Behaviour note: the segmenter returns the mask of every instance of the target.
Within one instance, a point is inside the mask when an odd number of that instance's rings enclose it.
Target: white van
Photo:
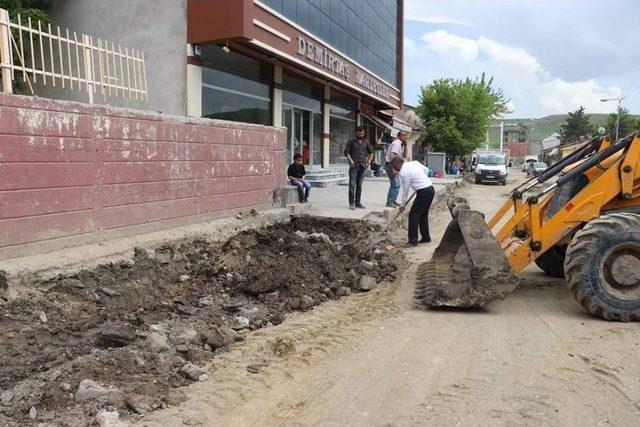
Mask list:
[[[524,160],[522,166],[522,172],[527,172],[529,165],[529,164],[538,162],[538,156],[530,155],[528,155],[524,157]]]
[[[509,154],[504,152],[478,152],[474,160],[475,166],[475,183],[479,184],[484,181],[496,181],[506,185],[508,176]]]

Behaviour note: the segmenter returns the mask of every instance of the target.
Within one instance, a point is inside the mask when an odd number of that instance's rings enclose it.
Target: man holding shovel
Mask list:
[[[417,161],[406,162],[400,157],[396,157],[390,160],[393,173],[399,175],[402,184],[403,190],[401,206],[399,207],[400,213],[404,212],[408,199],[409,188],[414,189],[416,197],[409,214],[408,241],[407,246],[415,246],[419,243],[430,243],[430,239],[428,219],[429,210],[435,194],[435,190],[431,181],[428,176],[429,169],[421,163]],[[422,239],[418,242],[418,229]]]

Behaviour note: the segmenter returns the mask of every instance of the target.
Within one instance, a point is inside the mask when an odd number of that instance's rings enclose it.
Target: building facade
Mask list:
[[[182,115],[286,127],[289,159],[298,151],[310,169],[340,171],[347,164],[343,152],[344,145],[359,124],[365,126],[369,140],[379,149],[375,159],[380,159],[384,132],[394,135],[409,126],[388,113],[402,108],[402,66],[403,0],[159,0],[152,2],[141,0],[66,0],[52,2],[51,19],[56,25],[144,51],[147,59],[148,101],[118,98],[97,100],[112,105]],[[63,91],[60,87],[38,86],[36,94],[46,97],[85,101],[86,93]]]
[[[402,105],[402,0],[246,0],[188,0],[187,37],[189,48],[187,79],[188,115],[287,127],[288,155],[302,153],[304,163],[314,168],[328,168],[344,165],[347,161],[342,153],[346,140],[354,134],[355,127],[360,124],[366,126],[371,143],[376,143],[391,124],[377,116],[377,111],[399,109]]]

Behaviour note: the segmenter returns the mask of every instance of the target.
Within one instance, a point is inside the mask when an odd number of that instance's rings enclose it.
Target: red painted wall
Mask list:
[[[211,120],[185,118],[29,97],[0,94],[0,259],[21,255],[21,246],[43,242],[58,242],[62,245],[74,241],[98,241],[110,233],[115,236],[193,222],[248,208],[264,209],[272,206],[274,191],[285,185],[285,140],[283,131],[271,127]]]
[[[511,151],[510,152],[511,157],[524,157],[527,153],[527,144],[524,142],[518,143],[512,143],[508,144],[507,148]]]

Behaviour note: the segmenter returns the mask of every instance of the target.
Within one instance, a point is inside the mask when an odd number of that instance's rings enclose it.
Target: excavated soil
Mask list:
[[[325,301],[371,289],[379,283],[394,281],[397,268],[391,246],[380,227],[365,222],[302,217],[264,229],[241,232],[222,244],[196,240],[167,245],[150,252],[138,248],[132,261],[102,265],[95,269],[32,284],[29,295],[8,301],[1,299],[0,336],[0,425],[33,425],[72,426],[92,424],[100,411],[117,411],[124,418],[180,403],[185,397],[179,388],[215,375],[216,354],[224,351],[235,342],[244,340],[245,332],[281,323],[287,313],[308,310]]]

